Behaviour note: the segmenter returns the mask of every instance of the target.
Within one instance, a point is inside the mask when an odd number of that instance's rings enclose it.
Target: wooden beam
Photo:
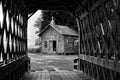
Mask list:
[[[29,59],[27,58],[29,57],[26,56],[22,57],[22,58],[12,62],[11,63],[0,67],[0,77],[1,75],[0,80],[3,79],[11,73],[11,75],[13,71],[14,73],[15,69],[17,69],[20,65],[24,65],[22,64],[24,63]],[[26,65],[26,67],[27,67],[27,66]],[[21,66],[21,68],[22,68],[22,67]]]
[[[108,0],[100,0],[98,1],[91,7],[89,11],[84,12],[80,17],[80,19],[83,19],[85,17],[94,10],[98,7],[103,3],[107,1]]]
[[[28,15],[28,19],[32,17],[35,13],[36,12],[32,13],[31,13],[29,17]]]
[[[79,57],[80,59],[94,64],[98,65],[102,67],[104,67],[117,72],[120,72],[120,63],[115,61],[116,60],[102,58],[98,57],[91,56],[82,54],[80,54]]]
[[[81,8],[82,8],[87,12],[89,12],[89,10],[85,8],[85,6],[80,3],[76,0],[73,1],[77,2],[75,3],[79,5],[77,9],[77,11]],[[75,9],[75,11],[76,11],[76,10]]]

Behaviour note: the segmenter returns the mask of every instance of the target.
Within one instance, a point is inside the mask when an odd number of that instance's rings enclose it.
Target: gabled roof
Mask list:
[[[77,32],[71,29],[67,26],[58,25],[54,24],[49,24],[40,32],[39,36],[40,36],[50,27],[51,27],[58,32],[63,35],[78,36]]]

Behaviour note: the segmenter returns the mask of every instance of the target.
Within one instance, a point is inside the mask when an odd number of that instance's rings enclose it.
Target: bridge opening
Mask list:
[[[79,55],[75,55],[78,54],[78,50],[76,46],[78,46],[78,36],[77,32],[73,31],[69,26],[65,26],[68,24],[66,23],[65,25],[65,22],[63,27],[63,25],[60,25],[64,23],[60,23],[60,22],[61,21],[57,20],[59,24],[59,25],[55,23],[56,22],[52,20],[52,17],[55,16],[54,14],[53,16],[53,14],[49,16],[50,10],[49,12],[49,13],[45,16],[50,17],[49,24],[48,22],[46,26],[43,26],[42,27],[44,27],[43,30],[39,30],[39,31],[36,35],[40,34],[42,35],[35,39],[34,41],[34,45],[32,49],[34,51],[28,51],[28,55],[30,55],[31,59],[31,65],[32,71],[37,71],[38,69],[38,71],[42,70],[46,69],[46,65],[52,69],[48,68],[48,70],[54,70],[54,71],[56,70],[58,71],[60,67],[60,70],[68,70],[72,71],[74,69],[73,62],[74,64],[74,59],[79,57],[77,56]],[[44,15],[46,14],[41,14],[41,12],[40,12],[37,14],[35,13],[36,15],[41,15],[39,18],[39,16],[38,16],[36,20],[33,20],[32,16],[31,18],[28,18],[34,21],[27,22],[29,23],[34,22],[34,24],[32,24],[32,26],[28,24],[28,28],[32,27],[36,27],[36,26],[34,26],[38,20],[40,20],[38,24],[40,24],[40,25],[38,25],[37,28],[41,29],[41,26],[41,21],[43,17],[41,16]],[[30,32],[30,36],[33,34],[35,35],[35,30],[34,32],[32,28],[29,32],[28,35],[29,38],[29,34]],[[60,11],[56,11],[57,14],[61,14],[56,16],[58,16],[57,18],[60,16],[62,16],[61,13],[62,12],[65,12],[61,10],[61,12]],[[63,13],[65,17],[66,14],[70,15],[68,14],[70,14],[68,11],[67,13]],[[59,29],[62,33],[64,30],[64,35],[58,31]],[[31,40],[34,38],[32,37],[27,40]],[[32,43],[28,41],[28,45],[29,45],[31,44]],[[35,42],[36,40],[37,44],[36,47],[35,46]],[[50,25],[53,23],[54,23],[54,25]],[[45,68],[43,69],[43,64]],[[35,57],[35,56],[39,56],[40,57]],[[68,68],[67,65],[70,65]],[[32,34],[31,35],[31,30],[32,32]],[[28,50],[29,49],[29,46],[28,46]],[[37,41],[38,39],[39,41],[39,42]],[[37,46],[41,46],[39,47],[37,47]],[[59,64],[60,62],[61,64],[61,65]],[[70,17],[72,16],[67,16]],[[64,29],[66,28],[67,30]],[[73,38],[75,39],[70,39]],[[69,50],[72,49],[74,50]],[[51,12],[53,12],[52,10]],[[35,16],[34,14],[33,16]],[[62,18],[61,20],[63,20]],[[67,22],[69,21],[65,21]],[[65,48],[66,46],[66,50]],[[43,61],[44,59],[44,63]],[[40,64],[41,62],[41,66]],[[75,21],[75,18],[74,19]],[[41,33],[42,32],[44,33]],[[37,52],[38,51],[40,52]],[[64,54],[66,55],[63,55]],[[38,66],[35,66],[36,65]]]
[[[38,44],[37,46],[43,46],[41,48],[41,50],[40,47],[37,49],[33,47],[34,50],[38,50],[39,49],[42,51],[38,52],[34,51],[30,51],[29,50],[28,55],[31,59],[31,68],[30,73],[26,73],[27,76],[24,76],[24,78],[28,77],[32,77],[34,79],[32,80],[41,79],[45,77],[44,75],[46,75],[49,79],[54,80],[54,79],[58,80],[58,79],[62,80],[66,78],[67,79],[79,80],[80,78],[77,74],[83,75],[85,79],[89,78],[87,77],[81,73],[74,70],[74,59],[78,58],[78,54],[76,54],[74,53],[78,53],[78,50],[76,48],[78,39],[78,36],[72,37],[75,35],[76,35],[68,26],[64,25],[64,26],[59,24],[58,26],[53,20],[50,20],[48,24],[47,24],[43,30],[38,30],[41,31],[37,34],[35,35],[41,34],[40,37],[42,44]],[[65,36],[57,30],[58,27],[61,32],[63,31],[65,32],[66,30],[63,30],[66,28],[67,30],[66,34],[70,34]],[[64,45],[67,47],[69,47],[65,50],[69,52],[64,53],[66,52],[64,52],[63,53]],[[77,50],[77,51],[73,52],[70,49],[74,49]],[[32,28],[32,34],[35,32]],[[30,25],[28,28],[31,26],[31,27],[35,27]],[[70,38],[74,38],[75,40],[75,41],[72,39]],[[35,75],[30,75],[31,73]],[[61,42],[62,41],[64,41],[65,39],[65,42]],[[54,15],[51,16],[51,17],[52,18]],[[32,19],[32,20],[34,19],[30,18],[28,19]],[[37,27],[41,27],[40,25]],[[68,31],[69,29],[71,32]],[[33,38],[32,36],[31,41]],[[66,53],[68,54],[70,55],[67,55],[66,54]],[[71,55],[71,54],[75,54],[74,55]],[[34,23],[35,25],[35,20]],[[65,38],[60,38],[63,37]],[[41,76],[43,77],[38,77]],[[60,14],[59,16],[61,16]],[[52,26],[51,24],[52,22]],[[64,44],[62,43],[66,43]],[[45,79],[47,79],[46,77]],[[42,32],[44,33],[41,33]],[[28,34],[29,36],[29,33]],[[53,78],[50,78],[51,77]]]
[[[28,0],[30,1],[22,0],[0,0],[0,77],[1,75],[0,80],[20,80],[21,77],[25,72],[29,70],[30,60],[28,56],[27,49],[27,23],[28,19],[35,11],[39,9],[46,10],[66,10],[70,12],[75,16],[78,28],[79,34],[79,50],[78,67],[77,69],[82,71],[86,74],[92,77],[97,80],[119,80],[120,70],[119,72],[120,49],[119,43],[120,43],[119,35],[120,35],[119,31],[120,21],[119,19],[120,15],[120,1],[118,0],[65,0],[54,0],[56,1],[50,0]],[[73,45],[68,40],[74,39],[67,36],[65,43],[67,42],[69,46]],[[61,44],[60,45],[58,49],[62,49]],[[48,28],[54,24],[50,24],[47,28]],[[62,26],[58,26],[60,27],[56,29],[63,28]],[[59,30],[58,30],[60,34],[63,31]],[[45,48],[45,50],[49,50],[49,48]],[[32,14],[29,17],[28,14]],[[54,38],[55,37],[50,38],[53,40]],[[42,33],[39,35],[42,36]],[[51,53],[53,52],[49,52],[49,54]],[[67,28],[64,27],[66,30]],[[71,50],[71,48],[68,49]],[[45,75],[47,74],[42,74]]]

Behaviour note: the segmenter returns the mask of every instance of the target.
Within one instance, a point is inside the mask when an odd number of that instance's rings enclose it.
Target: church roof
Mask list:
[[[77,32],[71,29],[67,26],[58,25],[54,24],[49,24],[40,32],[39,36],[40,36],[50,27],[51,27],[58,32],[63,35],[78,36]]]

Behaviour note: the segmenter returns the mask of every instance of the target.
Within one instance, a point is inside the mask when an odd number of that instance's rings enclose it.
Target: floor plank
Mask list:
[[[36,80],[37,78],[37,74],[38,73],[34,72],[32,74],[33,78],[32,76],[31,80]]]
[[[50,73],[50,79],[53,80],[62,80],[61,76],[60,76],[59,72],[52,71],[48,73]]]
[[[71,78],[73,80],[83,80],[81,79],[80,79],[79,74],[76,72],[70,71],[66,71],[66,72]]]
[[[37,79],[35,80],[42,80],[42,71],[36,71],[37,75]]]
[[[72,80],[70,76],[71,75],[67,75],[69,74],[64,71],[60,71],[59,73],[62,79],[63,80]]]
[[[42,80],[50,80],[50,76],[48,71],[46,70],[42,72]]]
[[[90,78],[90,77],[83,74],[79,72],[71,71],[57,71],[59,72],[55,71],[50,71],[49,73],[46,69],[45,71],[28,72],[26,73],[25,74],[21,80],[94,80]]]
[[[22,80],[32,80],[32,79],[34,76],[33,77],[34,73],[32,72],[26,72],[23,77]]]

